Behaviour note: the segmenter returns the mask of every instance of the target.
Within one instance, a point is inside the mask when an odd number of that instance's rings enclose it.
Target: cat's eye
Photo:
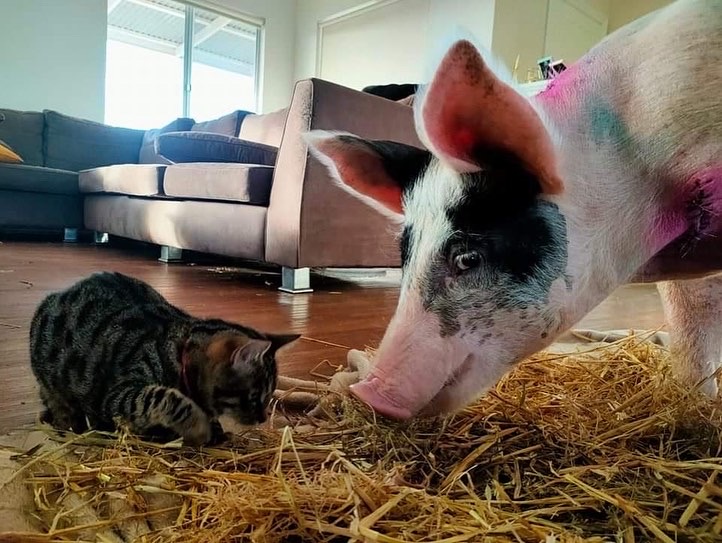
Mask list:
[[[476,251],[471,251],[459,254],[454,257],[454,265],[457,271],[463,272],[473,268],[478,267],[481,263],[481,258],[480,254]]]

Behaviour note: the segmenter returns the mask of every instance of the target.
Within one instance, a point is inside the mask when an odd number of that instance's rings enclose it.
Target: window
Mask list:
[[[255,111],[257,102],[257,78],[260,27],[204,9],[197,8],[172,0],[108,0],[108,38],[107,45],[105,122],[114,125],[146,129],[163,126],[177,117],[188,116],[200,121],[220,116],[237,109]]]

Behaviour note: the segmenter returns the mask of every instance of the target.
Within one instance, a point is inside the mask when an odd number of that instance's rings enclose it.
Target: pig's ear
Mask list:
[[[415,119],[420,139],[435,155],[459,172],[471,172],[480,170],[474,156],[483,151],[504,150],[517,157],[528,171],[538,177],[543,193],[562,193],[563,185],[557,173],[554,148],[551,138],[541,119],[528,100],[499,78],[485,62],[476,47],[468,40],[459,40],[452,45],[440,63],[431,82],[422,92],[421,99],[415,103]]]
[[[425,150],[399,143],[387,141],[368,141],[350,134],[338,133],[316,130],[303,134],[311,153],[329,169],[333,177],[340,183],[343,188],[376,209],[397,219],[403,214],[402,203],[404,189],[413,183],[426,167],[431,159],[431,154]]]

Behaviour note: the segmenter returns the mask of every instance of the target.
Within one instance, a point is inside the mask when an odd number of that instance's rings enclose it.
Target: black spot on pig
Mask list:
[[[366,147],[379,157],[385,170],[404,192],[412,186],[428,166],[433,156],[429,151],[412,146],[396,142],[384,140],[365,140],[354,136],[344,135],[339,135],[338,140],[346,144]]]
[[[400,251],[402,266],[404,268],[406,267],[410,258],[411,229],[412,226],[406,225],[403,230],[401,235],[400,242]]]
[[[445,242],[440,265],[431,266],[425,283],[424,304],[426,309],[437,314],[440,320],[442,336],[454,335],[460,328],[462,314],[465,323],[478,322],[487,328],[494,327],[493,314],[497,311],[526,309],[531,312],[519,316],[527,320],[547,302],[552,283],[562,277],[568,289],[570,281],[565,273],[567,262],[566,221],[556,205],[541,198],[538,179],[525,170],[517,159],[508,153],[496,152],[478,157],[479,164],[485,164],[482,171],[462,176],[464,194],[459,205],[445,211],[455,233]],[[454,255],[471,251],[479,252],[481,262],[479,266],[457,275],[453,265]],[[475,291],[489,293],[489,299],[474,295]],[[451,275],[457,284],[447,285],[446,280]]]

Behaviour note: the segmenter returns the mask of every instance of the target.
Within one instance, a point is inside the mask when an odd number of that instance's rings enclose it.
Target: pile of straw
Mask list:
[[[78,540],[211,542],[230,541],[440,541],[578,542],[587,541],[722,541],[722,407],[678,386],[669,376],[667,351],[633,337],[580,355],[539,354],[520,366],[481,401],[450,418],[401,424],[375,418],[368,409],[348,398],[339,398],[326,420],[296,419],[296,427],[250,431],[236,438],[232,448],[193,450],[174,444],[164,446],[140,443],[125,435],[55,436],[56,445],[39,456],[30,451],[21,475],[33,490],[37,517],[45,523],[45,533],[17,541],[74,541]]]

